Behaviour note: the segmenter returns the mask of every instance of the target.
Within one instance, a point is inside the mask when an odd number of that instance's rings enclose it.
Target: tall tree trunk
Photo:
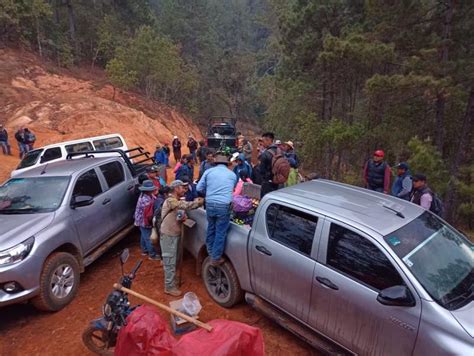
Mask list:
[[[441,50],[440,59],[440,65],[442,69],[443,77],[446,77],[446,68],[449,56],[449,51],[448,42],[451,37],[451,33],[453,16],[454,12],[455,0],[449,0],[447,3],[447,8],[446,13],[444,18],[443,31],[443,42]],[[439,152],[443,154],[444,141],[444,137],[445,105],[445,94],[443,90],[437,94],[436,105],[436,144]]]
[[[453,221],[456,195],[456,182],[460,167],[463,161],[469,136],[473,128],[474,116],[474,82],[472,84],[466,110],[463,121],[462,127],[458,141],[458,146],[454,154],[450,169],[451,178],[448,186],[448,190],[445,201],[445,216],[448,221]]]
[[[68,13],[69,28],[70,36],[71,40],[73,44],[75,53],[75,57],[79,56],[79,45],[76,33],[76,27],[77,29],[76,22],[75,14],[74,9],[71,0],[67,0],[66,7],[67,5]]]
[[[39,53],[40,57],[43,57],[41,41],[40,30],[39,18],[37,17],[35,18],[36,36],[38,48]]]

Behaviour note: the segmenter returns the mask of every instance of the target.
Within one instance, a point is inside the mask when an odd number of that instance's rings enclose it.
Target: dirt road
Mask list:
[[[134,232],[88,268],[81,276],[81,283],[78,295],[69,306],[56,313],[40,313],[28,304],[10,306],[0,309],[0,355],[89,355],[88,351],[82,344],[81,333],[91,320],[101,315],[101,306],[114,283],[120,276],[120,267],[117,255],[125,247],[130,247],[131,255],[126,267],[130,270],[140,257],[138,233]],[[258,327],[262,330],[268,355],[311,355],[312,351],[307,345],[245,304],[229,309],[221,308],[210,299],[201,283],[201,279],[194,274],[194,259],[186,255],[183,270],[184,279],[182,291],[195,291],[204,307],[199,317],[205,321],[216,319],[230,319],[240,321]],[[163,294],[163,269],[158,261],[145,260],[133,286],[135,290],[157,300],[167,303],[174,298]],[[139,303],[132,296],[131,303]]]

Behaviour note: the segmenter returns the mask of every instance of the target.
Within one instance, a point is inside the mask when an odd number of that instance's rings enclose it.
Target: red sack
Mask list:
[[[172,350],[177,341],[172,335],[168,327],[168,323],[159,315],[154,307],[143,305],[134,310],[127,318],[127,325],[120,330],[118,336],[114,354],[121,356],[143,356],[148,355],[173,356]]]
[[[120,330],[115,351],[116,356],[158,355],[163,356],[199,356],[203,355],[210,356],[239,356],[243,355],[256,356],[265,356],[263,337],[260,329],[239,322],[224,320],[214,320],[208,323],[214,327],[210,333],[203,329],[198,329],[185,335],[177,342],[168,328],[168,321],[162,318],[154,308],[147,306],[140,306],[127,319],[127,325]]]
[[[200,328],[183,336],[173,348],[174,355],[195,356],[201,355],[212,356],[239,356],[243,355],[256,356],[264,356],[265,354],[263,337],[260,329],[239,322],[226,320],[213,320],[208,323],[213,326],[213,330],[210,332]]]

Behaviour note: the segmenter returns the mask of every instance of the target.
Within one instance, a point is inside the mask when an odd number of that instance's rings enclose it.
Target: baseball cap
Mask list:
[[[425,175],[423,174],[415,174],[413,177],[413,181],[426,181],[427,179]]]
[[[406,162],[403,162],[399,163],[396,167],[400,169],[408,170],[409,168],[408,164]]]
[[[184,181],[178,180],[174,180],[176,181],[171,182],[171,184],[169,185],[171,189],[173,189],[180,186],[187,186],[187,183],[182,182]]]
[[[377,150],[374,152],[374,156],[380,157],[384,157],[384,151],[382,150]]]
[[[282,143],[281,140],[276,140],[275,143],[276,145],[280,145]]]

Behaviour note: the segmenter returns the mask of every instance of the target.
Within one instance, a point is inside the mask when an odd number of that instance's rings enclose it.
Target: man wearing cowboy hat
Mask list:
[[[214,266],[225,262],[222,257],[224,250],[227,232],[230,222],[230,218],[232,198],[232,194],[238,180],[235,174],[228,169],[229,159],[226,155],[218,154],[214,158],[215,167],[206,171],[200,180],[197,186],[197,191],[202,194],[205,194],[206,200],[206,212],[208,224],[207,230],[206,243],[207,250]]]
[[[152,215],[146,214],[151,210],[153,213],[153,206],[158,189],[151,180],[145,180],[139,188],[141,193],[137,202],[134,217],[134,223],[140,230],[140,244],[143,257],[147,255],[150,260],[158,260],[160,259],[152,245],[150,238],[152,231]]]
[[[187,183],[180,180],[175,180],[170,185],[171,192],[169,196],[162,205],[162,221],[160,229],[160,243],[163,261],[165,282],[165,293],[177,297],[181,295],[181,291],[176,288],[176,268],[178,248],[181,232],[181,226],[185,218],[178,215],[178,211],[191,209],[195,209],[203,205],[204,199],[198,198],[191,202],[182,201],[181,198],[185,195]]]

